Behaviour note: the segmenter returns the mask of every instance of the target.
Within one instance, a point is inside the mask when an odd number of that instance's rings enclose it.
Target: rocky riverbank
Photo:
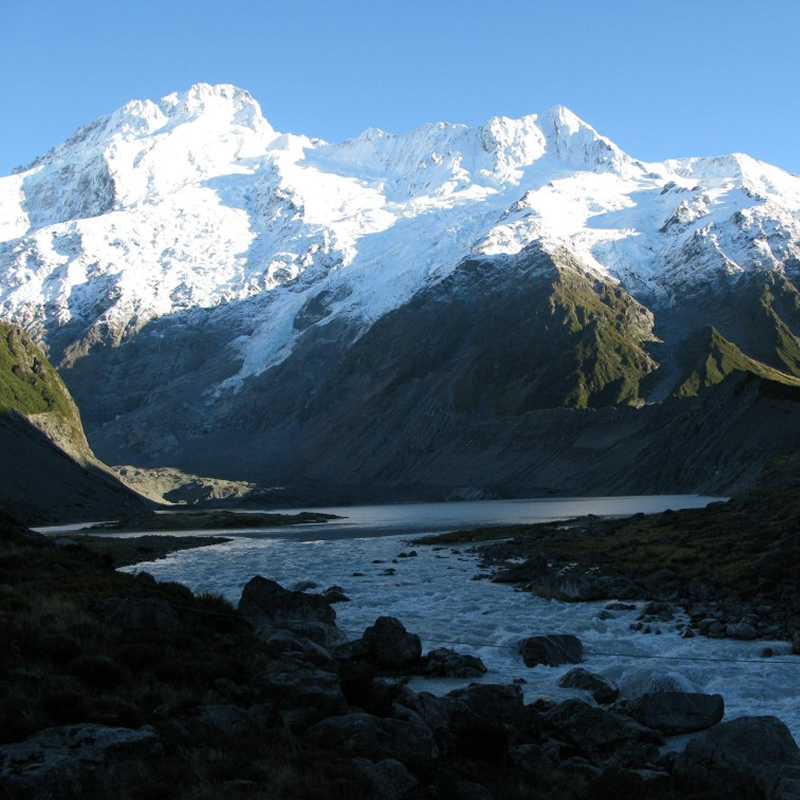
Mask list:
[[[528,669],[563,669],[561,682],[579,695],[560,703],[540,699],[525,703],[520,686],[492,683],[479,658],[442,648],[424,652],[419,638],[397,619],[381,617],[349,641],[337,625],[335,605],[348,600],[337,586],[315,594],[288,590],[260,576],[249,580],[236,609],[212,594],[196,596],[180,585],[116,573],[102,560],[75,545],[56,547],[5,524],[0,542],[0,618],[9,640],[0,657],[0,798],[108,797],[112,792],[127,798],[369,798],[419,800],[426,798],[522,798],[728,797],[795,798],[800,752],[779,720],[760,717],[723,722],[724,697],[694,693],[656,677],[619,696],[616,685],[581,668],[582,644],[575,636],[526,636],[517,643]],[[464,686],[441,696],[410,690],[408,680],[415,675],[462,680]],[[680,753],[664,751],[664,739],[690,731],[697,735]]]
[[[796,570],[800,555],[800,491],[794,487],[779,491],[755,493],[743,498],[698,509],[618,519],[585,518],[556,523],[463,531],[415,540],[420,544],[437,545],[474,544],[473,550],[495,581],[509,583],[539,596],[569,602],[596,600],[643,600],[653,603],[640,619],[643,629],[672,621],[674,607],[682,609],[689,618],[684,635],[700,634],[714,638],[755,639],[782,639],[795,642],[800,652],[800,573]]]

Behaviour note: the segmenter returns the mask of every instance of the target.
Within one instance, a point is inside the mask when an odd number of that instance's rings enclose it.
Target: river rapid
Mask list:
[[[493,501],[303,509],[340,515],[343,519],[321,524],[274,529],[223,531],[233,540],[225,544],[178,552],[165,559],[125,568],[131,572],[145,570],[160,580],[179,580],[195,591],[219,592],[235,604],[245,583],[256,574],[268,577],[288,588],[311,583],[313,592],[338,584],[351,601],[335,605],[338,625],[351,638],[356,638],[381,615],[395,616],[422,639],[424,652],[442,646],[479,656],[489,669],[481,682],[500,683],[520,681],[528,701],[545,696],[557,701],[582,692],[558,688],[558,680],[570,667],[526,667],[517,652],[519,639],[536,634],[571,633],[582,639],[585,651],[584,667],[619,683],[623,696],[636,694],[649,679],[670,680],[689,690],[723,694],[727,719],[745,715],[775,715],[784,721],[800,742],[800,657],[791,655],[791,643],[760,640],[751,642],[680,637],[676,629],[682,618],[662,624],[651,634],[631,629],[639,610],[604,612],[607,602],[565,603],[538,598],[508,585],[491,583],[479,568],[477,555],[462,547],[434,547],[409,544],[411,538],[423,534],[489,525],[558,520],[589,514],[622,516],[635,513],[704,506],[718,498],[691,496],[652,496],[644,497]],[[442,694],[468,681],[416,678],[411,688]],[[767,646],[776,654],[769,659],[761,655]]]

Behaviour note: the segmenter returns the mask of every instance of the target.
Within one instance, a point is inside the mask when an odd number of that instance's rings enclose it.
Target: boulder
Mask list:
[[[438,648],[429,652],[423,659],[420,674],[430,677],[439,677],[469,679],[479,677],[487,672],[487,668],[479,658],[468,654],[460,654],[448,648]]]
[[[355,767],[367,780],[371,787],[373,800],[400,800],[419,784],[417,779],[413,777],[401,762],[392,758],[387,758],[376,763],[365,758],[354,758],[351,762]]]
[[[581,700],[573,699],[557,705],[543,716],[544,723],[556,733],[557,738],[572,745],[577,755],[596,765],[602,764],[613,760],[621,766],[632,767],[655,763],[659,756],[658,746],[664,742],[661,734],[642,725],[629,717],[591,705]]]
[[[116,781],[133,781],[147,771],[146,762],[164,753],[161,741],[155,730],[149,726],[133,729],[91,724],[81,724],[46,729],[19,743],[6,745],[0,748],[0,794],[4,797],[57,800],[74,797],[91,786],[98,787]]]
[[[360,712],[325,718],[306,731],[305,736],[312,743],[323,748],[354,755],[361,755],[376,761],[392,757],[406,764],[429,764],[439,756],[439,750],[429,727],[417,719],[404,720],[378,717],[367,713]]]
[[[374,624],[365,630],[362,639],[369,649],[370,656],[381,667],[388,670],[404,670],[420,664],[422,650],[420,638],[415,634],[408,633],[400,621],[392,617],[379,617]]]
[[[619,696],[619,689],[614,683],[599,675],[592,673],[581,667],[576,667],[567,672],[559,681],[559,686],[566,688],[572,688],[589,691],[596,702],[602,705],[615,703]]]
[[[350,598],[346,595],[341,587],[337,585],[333,585],[321,592],[321,596],[329,603],[350,602]]]
[[[681,588],[681,583],[675,572],[667,568],[661,568],[644,578],[643,583],[649,594],[661,600],[676,598]]]
[[[344,642],[346,637],[336,626],[336,612],[325,598],[303,592],[287,590],[274,581],[256,575],[245,586],[238,604],[238,609],[262,640],[267,640],[278,630],[288,630],[329,650]]]
[[[514,684],[483,684],[473,683],[467,687],[455,690],[447,694],[444,699],[450,704],[454,701],[466,707],[479,718],[507,722],[512,722],[524,712],[524,698],[521,686]]]
[[[758,636],[758,631],[754,626],[746,622],[729,623],[726,628],[726,637],[734,639],[748,641],[755,640]]]
[[[583,647],[578,637],[570,634],[552,634],[550,635],[528,637],[520,643],[519,650],[527,667],[532,667],[542,664],[548,666],[556,666],[571,663],[580,663],[583,659]]]
[[[448,704],[445,698],[438,697],[428,692],[415,693],[407,687],[403,687],[396,700],[395,708],[401,706],[415,713],[433,732],[441,748],[442,739],[447,739],[450,727],[450,716]],[[395,716],[402,716],[396,713]]]
[[[623,699],[629,699],[649,693],[666,692],[686,692],[691,693],[699,691],[697,686],[688,678],[680,673],[673,671],[665,671],[657,668],[647,667],[642,667],[623,674],[618,683],[620,695]]]
[[[319,667],[295,656],[286,654],[268,665],[259,675],[255,684],[261,689],[280,711],[293,711],[299,709],[309,709],[314,712],[300,714],[306,725],[328,715],[340,713],[347,707],[347,702],[341,686],[340,678],[336,673]]]
[[[183,625],[173,607],[164,599],[152,597],[143,598],[131,596],[106,597],[97,604],[97,613],[101,620],[111,627],[120,628],[146,628],[169,632],[181,629]]]
[[[699,693],[671,692],[657,692],[644,694],[630,700],[625,705],[625,712],[645,726],[658,730],[665,735],[671,735],[688,733],[708,728],[720,722],[724,714],[724,701],[722,696],[718,694],[711,695]]]
[[[731,796],[772,800],[785,800],[800,797],[800,750],[784,723],[772,716],[739,718],[719,725],[690,741],[683,752],[678,755],[673,768],[673,776],[700,790],[712,790]]]
[[[279,657],[285,653],[293,653],[301,655],[304,659],[322,665],[326,664],[332,660],[331,653],[323,647],[309,639],[298,636],[287,630],[278,630],[273,633],[265,636],[264,641],[270,654],[274,657]]]

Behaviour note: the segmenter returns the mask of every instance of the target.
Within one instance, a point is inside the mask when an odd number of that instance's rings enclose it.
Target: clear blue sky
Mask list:
[[[400,134],[431,120],[480,124],[493,115],[520,116],[563,103],[633,156],[646,160],[741,151],[800,174],[800,0],[393,0],[159,0],[0,0],[0,175],[42,153],[84,124],[136,98],[157,98],[200,81],[237,84],[252,92],[275,129],[340,141],[372,126]]]

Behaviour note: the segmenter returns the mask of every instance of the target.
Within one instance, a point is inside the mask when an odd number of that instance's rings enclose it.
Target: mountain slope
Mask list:
[[[145,510],[144,502],[120,482],[94,457],[85,438],[78,411],[66,388],[51,365],[25,332],[0,321],[0,448],[4,456],[0,468],[0,508],[22,520],[37,523],[75,519],[93,519]]]
[[[156,101],[132,101],[0,182],[0,311],[44,345],[80,406],[92,446],[108,463],[171,467],[270,486],[339,481],[357,489],[376,484],[413,494],[415,481],[429,482],[414,464],[491,425],[502,440],[524,420],[546,419],[553,409],[618,409],[634,428],[657,417],[651,409],[630,416],[627,409],[700,392],[741,371],[793,387],[800,372],[800,178],[741,154],[646,163],[634,159],[562,106],[515,120],[497,117],[476,128],[437,122],[400,136],[373,129],[340,144],[274,131],[249,93],[236,87],[199,85]],[[494,481],[530,492],[542,483],[518,484],[515,474],[531,474],[521,463]],[[493,448],[487,444],[480,474],[493,475]],[[654,477],[650,492],[672,486]]]

